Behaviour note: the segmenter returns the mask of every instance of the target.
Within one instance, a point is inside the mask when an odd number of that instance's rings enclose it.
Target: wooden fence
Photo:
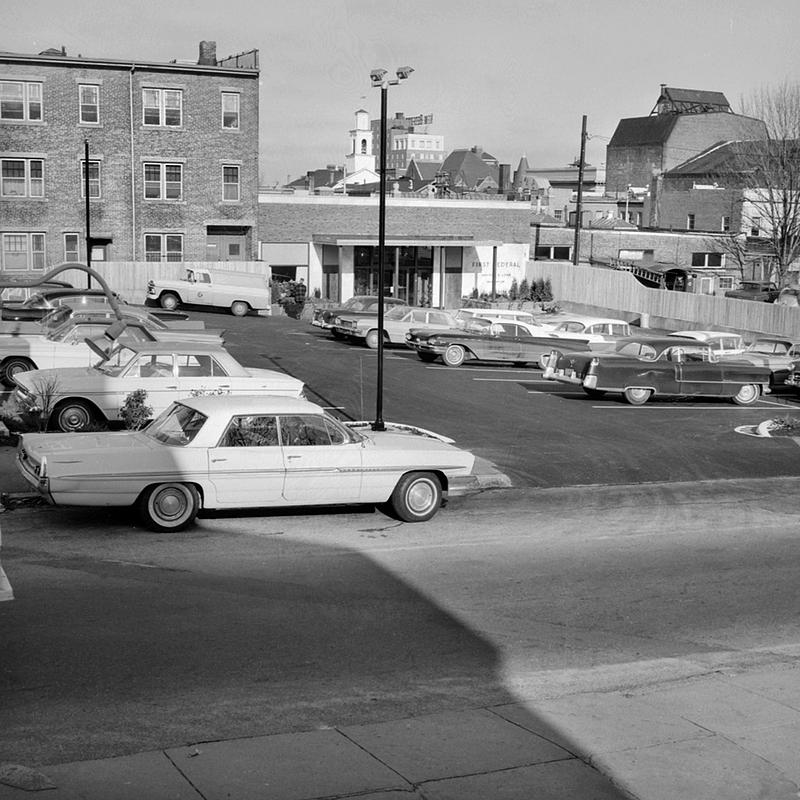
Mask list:
[[[147,284],[150,279],[179,279],[187,268],[224,270],[268,275],[269,267],[265,262],[254,261],[214,262],[93,262],[91,268],[105,279],[112,290],[117,292],[129,303],[142,304],[146,298]],[[90,275],[80,270],[68,270],[56,276],[56,280],[66,281],[77,287],[87,287]],[[98,288],[94,280],[93,287]]]
[[[529,261],[528,280],[550,279],[554,300],[569,304],[574,310],[620,317],[630,321],[641,319],[650,326],[671,329],[709,329],[739,332],[750,338],[757,335],[776,335],[800,341],[800,308],[774,304],[644,287],[629,272],[557,262]]]

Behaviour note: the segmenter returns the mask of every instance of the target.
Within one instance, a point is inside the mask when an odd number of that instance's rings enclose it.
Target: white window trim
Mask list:
[[[18,199],[24,198],[31,199],[43,199],[45,196],[45,159],[41,158],[34,158],[23,156],[17,156],[13,157],[3,157],[0,161],[0,194],[3,198]],[[2,163],[8,161],[20,161],[24,162],[24,175],[22,179],[24,182],[24,194],[6,194],[4,187],[6,180],[15,181],[20,179],[10,178],[4,179],[2,176]],[[32,186],[31,169],[31,163],[34,161],[41,162],[42,171],[42,175],[41,179],[34,179],[41,182],[41,193],[37,194],[33,194],[31,190]]]
[[[79,122],[81,125],[96,126],[100,126],[101,122],[100,103],[100,85],[93,83],[80,83],[78,86],[78,112]],[[95,121],[83,119],[83,109],[84,105],[91,105],[82,103],[82,93],[84,89],[94,89],[96,92],[96,103],[92,106],[96,108],[97,118]]]
[[[46,236],[44,232],[22,232],[9,231],[3,232],[0,236],[0,258],[2,269],[6,271],[16,272],[31,271],[43,271],[47,262],[46,254]],[[27,259],[27,264],[25,268],[12,267],[6,263],[6,240],[10,237],[25,237],[27,244],[26,253]],[[42,249],[33,251],[33,248],[34,237],[41,237]],[[41,266],[33,265],[34,253],[41,253]]]
[[[182,202],[184,199],[184,164],[177,162],[167,162],[147,161],[143,163],[143,199],[148,201],[165,202]],[[176,198],[168,198],[166,194],[167,183],[166,178],[167,167],[178,167],[180,170],[180,196]],[[159,193],[158,197],[148,197],[146,193],[148,184],[154,182],[146,180],[146,174],[148,166],[157,166],[159,169]]]
[[[63,242],[64,262],[80,262],[81,236],[79,233],[73,232],[65,232],[63,235]],[[76,237],[77,249],[74,250],[68,249],[67,244],[68,237]],[[76,258],[70,258],[68,254],[75,254]]]
[[[146,231],[143,236],[143,250],[146,261],[154,263],[176,262],[184,260],[185,237],[183,232],[168,232]],[[148,237],[159,237],[160,243],[160,256],[158,261],[148,258],[147,241]],[[168,237],[175,237],[179,238],[181,247],[180,251],[179,258],[169,259],[169,252],[167,249],[167,241]]]
[[[227,91],[221,91],[221,114],[220,123],[223,130],[230,131],[238,131],[241,127],[241,95],[239,92]],[[225,97],[236,97],[236,124],[232,126],[228,125],[225,125]]]
[[[142,113],[142,125],[147,128],[176,129],[181,129],[183,126],[183,90],[177,88],[144,86],[141,91]],[[168,125],[166,122],[166,93],[170,92],[177,94],[180,100],[179,107],[179,121],[177,125]],[[156,106],[145,106],[145,92],[156,92],[158,99],[158,109],[159,119],[158,123],[153,123],[147,122],[145,114],[146,108],[153,108]]]
[[[226,163],[222,165],[221,175],[222,185],[222,201],[228,203],[241,203],[241,166],[237,164]],[[236,169],[237,173],[237,180],[235,184],[225,182],[225,169]],[[225,196],[226,187],[232,186],[236,185],[236,198],[229,198]]]
[[[0,107],[0,121],[7,123],[44,123],[44,109],[43,82],[39,81],[4,79],[0,83],[13,84],[20,84],[23,88],[23,118],[3,117]],[[40,105],[40,115],[36,118],[30,118],[30,111],[31,102],[30,92],[32,86],[38,87],[38,100],[33,100]]]
[[[91,169],[92,164],[97,164],[97,180],[89,178],[90,188],[90,200],[95,200],[102,199],[102,171],[101,160],[89,158],[88,162]],[[79,166],[80,185],[81,196],[84,200],[86,196],[85,192],[86,180],[84,170],[85,159],[80,159]],[[97,195],[91,194],[92,184],[96,182],[97,186]]]

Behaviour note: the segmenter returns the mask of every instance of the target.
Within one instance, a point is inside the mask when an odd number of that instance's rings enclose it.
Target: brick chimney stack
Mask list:
[[[216,41],[201,41],[199,45],[199,52],[198,65],[216,66],[217,61],[216,56]]]

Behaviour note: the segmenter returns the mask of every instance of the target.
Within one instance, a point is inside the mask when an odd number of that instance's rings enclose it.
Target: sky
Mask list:
[[[164,62],[174,59],[196,59],[200,40],[216,41],[218,58],[254,49],[260,50],[260,184],[278,185],[330,164],[343,165],[357,110],[364,108],[374,120],[380,115],[380,91],[370,86],[370,70],[410,65],[416,71],[400,85],[388,88],[388,116],[433,114],[427,132],[445,136],[445,151],[478,146],[515,169],[524,155],[532,167],[561,167],[578,159],[583,116],[587,116],[586,162],[600,167],[605,161],[605,148],[620,118],[647,116],[657,101],[661,85],[723,92],[735,110],[749,93],[800,78],[798,0],[547,0],[404,0],[392,3],[369,0],[24,0],[4,0],[0,50],[31,54],[63,45],[69,55]]]

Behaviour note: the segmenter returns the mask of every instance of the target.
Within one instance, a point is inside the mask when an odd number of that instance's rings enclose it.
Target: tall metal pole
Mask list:
[[[90,191],[89,168],[89,141],[85,138],[84,145],[84,180],[85,202],[85,231],[86,263],[88,268],[91,269],[91,259],[92,253],[90,223]],[[87,273],[87,286],[91,289],[91,275]]]
[[[377,369],[376,416],[372,426],[372,430],[379,431],[385,431],[385,424],[383,418],[383,351],[384,347],[383,328],[384,324],[385,258],[385,222],[386,200],[386,126],[388,86],[385,82],[381,87],[380,164],[379,220],[378,242],[379,250],[378,265],[379,269],[378,284],[378,324]]]
[[[573,264],[578,266],[580,257],[580,238],[582,210],[583,181],[585,157],[585,147],[587,136],[586,130],[587,124],[587,116],[583,114],[582,121],[582,126],[579,164],[576,212],[575,237],[573,252]]]

